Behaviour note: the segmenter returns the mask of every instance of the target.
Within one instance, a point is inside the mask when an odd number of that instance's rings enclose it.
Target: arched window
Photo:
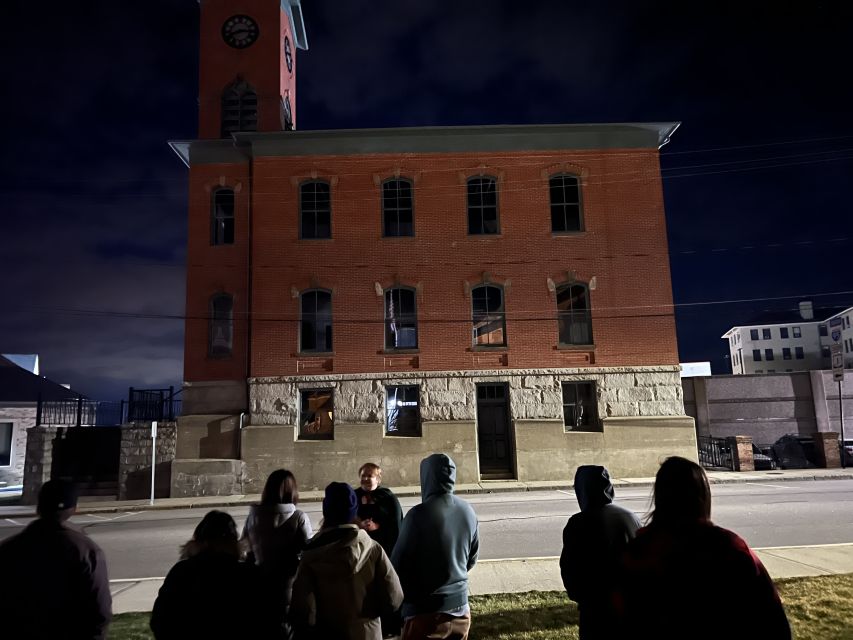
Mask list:
[[[494,177],[478,176],[468,179],[467,186],[468,233],[472,235],[495,234],[500,233],[499,225],[496,181]]]
[[[413,208],[412,183],[405,179],[389,179],[382,183],[383,236],[389,237],[413,236]]]
[[[474,346],[506,346],[506,332],[503,288],[493,285],[482,285],[472,289],[472,306],[473,340]]]
[[[331,223],[330,186],[328,182],[322,181],[308,181],[300,184],[300,239],[331,239]]]
[[[418,348],[416,300],[416,291],[410,288],[402,287],[386,289],[384,296],[385,304],[385,349],[414,349]]]
[[[331,292],[323,290],[311,290],[303,292],[300,296],[300,352],[307,353],[314,352],[327,353],[332,351],[332,317]]]
[[[580,194],[580,183],[576,176],[564,174],[551,176],[549,183],[552,232],[561,233],[579,231],[583,230]]]
[[[228,86],[222,94],[221,107],[221,137],[228,138],[232,132],[243,131],[257,131],[258,113],[258,101],[256,91],[247,83],[239,79]]]
[[[556,291],[559,341],[560,345],[593,345],[591,317],[589,298],[589,290],[586,284],[574,282],[558,286]]]
[[[230,188],[217,188],[212,195],[211,228],[211,245],[226,245],[234,243],[234,237],[235,221],[234,217],[235,203],[235,197],[234,190]]]
[[[233,343],[233,297],[226,293],[219,293],[212,296],[210,300],[209,323],[208,352],[211,357],[226,357],[232,355]]]

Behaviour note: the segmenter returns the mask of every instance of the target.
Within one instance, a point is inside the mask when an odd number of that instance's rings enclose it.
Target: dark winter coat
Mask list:
[[[150,622],[150,626],[157,640],[205,640],[241,638],[256,638],[262,640],[279,637],[280,629],[276,603],[265,588],[260,569],[252,564],[239,562],[235,555],[213,550],[203,550],[190,543],[185,553],[189,557],[180,561],[169,571],[155,601]]]
[[[312,538],[303,554],[294,584],[291,605],[291,620],[298,639],[327,640],[382,640],[380,616],[394,612],[401,604],[403,595],[397,575],[381,546],[353,523],[322,530]]]
[[[402,509],[398,499],[391,490],[381,486],[371,492],[367,492],[360,487],[355,490],[359,503],[358,517],[363,520],[370,517],[379,527],[376,531],[368,531],[368,535],[382,546],[389,558],[399,536],[400,527],[402,520]]]
[[[732,640],[790,640],[791,632],[782,604],[766,569],[744,541],[734,533],[704,521],[669,527],[653,524],[639,531],[636,538],[629,544],[624,561],[624,582],[622,598],[625,624],[632,629],[644,629],[648,636],[663,640],[690,638],[698,640],[725,638]]]
[[[452,494],[456,478],[456,467],[452,460],[444,454],[433,454],[422,461],[420,468],[422,503],[412,508],[404,518],[399,538],[392,555],[392,562],[399,576],[405,594],[402,612],[404,618],[420,614],[455,610],[468,604],[468,571],[475,565],[479,551],[478,524],[476,516],[470,505]]]
[[[631,511],[613,504],[614,491],[608,472],[603,466],[580,466],[575,477],[575,491],[581,511],[570,518],[563,532],[563,547],[560,559],[561,576],[568,596],[578,603],[580,619],[580,637],[584,640],[615,637],[619,635],[614,605],[620,561],[629,541],[633,539],[640,526],[639,520]]]
[[[104,638],[111,618],[111,600],[106,562],[102,550],[83,532],[70,524],[48,519],[40,519],[31,523],[23,531],[0,544],[0,572],[5,586],[0,601],[0,619],[4,637],[20,639],[65,638],[72,640],[100,640]]]

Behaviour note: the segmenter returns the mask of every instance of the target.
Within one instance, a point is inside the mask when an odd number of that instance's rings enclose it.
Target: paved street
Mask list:
[[[754,547],[770,547],[853,542],[853,480],[815,481],[719,485],[713,487],[715,522],[739,533]],[[554,490],[465,496],[474,506],[480,519],[482,559],[525,558],[559,555],[562,529],[568,516],[579,508],[570,492]],[[110,578],[119,579],[163,576],[176,560],[178,546],[186,541],[203,513],[203,508],[81,515],[75,518],[105,550],[110,566]],[[650,492],[649,488],[619,488],[617,495],[620,502],[642,516],[646,513]],[[18,531],[28,519],[0,519],[0,540]],[[321,517],[319,502],[302,505],[316,527]],[[228,508],[241,525],[247,512],[247,507]],[[418,502],[418,498],[402,498],[404,510]]]

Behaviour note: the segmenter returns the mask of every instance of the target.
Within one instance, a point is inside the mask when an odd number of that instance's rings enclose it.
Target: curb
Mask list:
[[[131,511],[161,511],[185,509],[247,506],[256,503],[256,498],[241,496],[236,498],[174,504],[132,504],[100,505],[86,508],[85,503],[78,504],[77,515],[126,512]],[[709,476],[709,484],[716,485],[774,482],[853,480],[853,473],[843,471],[812,475],[788,475],[777,472],[765,472],[758,477],[748,472],[744,475],[729,477]],[[569,480],[564,483],[548,483],[544,486],[538,486],[534,483],[498,486],[464,486],[454,492],[459,495],[480,495],[504,493],[520,493],[559,489],[570,490],[574,486]],[[614,479],[612,484],[617,488],[647,488],[653,486],[653,478],[634,481]],[[35,515],[34,510],[0,513],[0,518],[29,518]],[[402,489],[394,493],[399,497],[416,497],[420,495],[420,490]],[[302,498],[301,503],[318,503],[323,500],[320,496]]]

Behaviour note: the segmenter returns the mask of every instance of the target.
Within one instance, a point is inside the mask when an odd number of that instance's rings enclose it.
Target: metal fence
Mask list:
[[[130,388],[127,400],[115,401],[95,401],[83,397],[46,401],[39,398],[37,406],[36,422],[37,426],[117,426],[132,422],[173,421],[180,415],[182,403],[180,398],[181,390],[175,391],[172,387],[165,389],[142,390]]]
[[[132,422],[137,421],[173,421],[181,412],[181,400],[180,396],[182,389],[175,392],[174,387],[165,389],[140,389],[130,388],[129,393],[127,420]]]
[[[697,436],[699,460],[703,467],[714,469],[734,469],[730,447],[727,443],[725,438],[719,438],[703,436]]]

